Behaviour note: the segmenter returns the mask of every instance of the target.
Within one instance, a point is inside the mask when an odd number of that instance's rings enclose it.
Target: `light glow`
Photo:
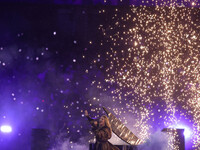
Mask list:
[[[184,129],[184,135],[186,140],[191,138],[192,133],[191,132],[190,128],[184,125],[179,125],[175,127],[179,129]]]
[[[5,133],[9,133],[12,132],[12,127],[8,125],[2,125],[0,129],[1,131],[1,132]]]

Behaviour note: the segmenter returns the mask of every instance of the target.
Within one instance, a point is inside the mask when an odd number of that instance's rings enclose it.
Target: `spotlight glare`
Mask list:
[[[191,131],[187,128],[183,129],[185,130],[184,133],[184,135],[187,140],[188,137],[189,139],[191,135]]]
[[[183,125],[179,125],[175,128],[179,128],[184,129],[184,133],[183,133],[185,137],[185,139],[189,139],[191,136],[191,132],[189,127]]]
[[[12,127],[8,125],[2,125],[0,129],[1,131],[1,132],[5,133],[9,133],[12,132]]]

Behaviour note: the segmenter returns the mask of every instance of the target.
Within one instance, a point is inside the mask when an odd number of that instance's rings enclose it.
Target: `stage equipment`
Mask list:
[[[109,110],[104,107],[103,108],[104,110],[108,116],[112,129],[113,132],[121,139],[127,143],[131,145],[138,145],[143,143],[143,141],[141,140],[128,129],[119,119],[112,114]]]
[[[169,128],[164,128],[162,131],[162,132],[171,133],[174,135],[176,135],[174,141],[175,141],[174,145],[180,150],[185,150],[185,142],[184,133],[184,129]]]

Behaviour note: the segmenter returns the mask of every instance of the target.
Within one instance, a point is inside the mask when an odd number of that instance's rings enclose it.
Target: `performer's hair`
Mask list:
[[[105,115],[101,116],[104,118],[105,122],[105,126],[107,126],[110,130],[110,131],[112,135],[112,130],[111,125],[107,116]]]

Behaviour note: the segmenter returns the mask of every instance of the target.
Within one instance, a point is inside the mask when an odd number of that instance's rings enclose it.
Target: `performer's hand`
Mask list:
[[[97,121],[94,121],[94,126],[97,127],[98,123]]]
[[[89,115],[87,110],[85,110],[85,116],[88,117]]]

